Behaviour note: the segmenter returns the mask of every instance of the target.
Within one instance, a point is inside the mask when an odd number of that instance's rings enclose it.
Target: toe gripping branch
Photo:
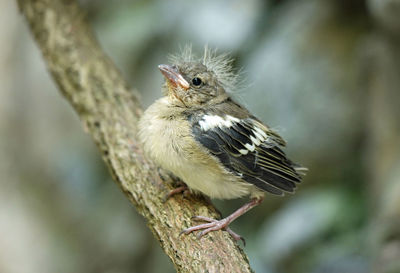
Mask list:
[[[195,216],[191,219],[198,221],[209,222],[203,224],[197,225],[183,230],[180,234],[187,234],[191,233],[195,231],[201,230],[197,235],[198,240],[203,236],[212,231],[223,230],[227,231],[236,241],[242,240],[245,246],[245,241],[243,237],[232,231],[229,227],[230,223],[231,223],[236,219],[254,207],[260,204],[263,200],[263,198],[253,198],[251,201],[245,204],[237,210],[227,217],[220,220],[213,219],[208,217],[200,216]]]

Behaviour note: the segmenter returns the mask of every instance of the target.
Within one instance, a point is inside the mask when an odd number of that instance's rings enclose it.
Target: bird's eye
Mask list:
[[[192,82],[194,86],[200,86],[202,84],[202,80],[198,77],[196,77],[192,79]]]

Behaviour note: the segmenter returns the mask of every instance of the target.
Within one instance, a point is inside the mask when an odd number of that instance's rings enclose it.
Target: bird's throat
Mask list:
[[[176,90],[176,88],[172,86],[171,87],[168,83],[168,91],[169,91],[168,93],[169,97],[173,100],[177,100],[182,103],[184,107],[188,107],[187,106],[184,102],[181,97],[177,95]]]

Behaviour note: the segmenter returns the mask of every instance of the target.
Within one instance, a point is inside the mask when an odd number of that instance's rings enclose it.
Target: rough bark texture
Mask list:
[[[194,235],[179,235],[181,230],[191,225],[191,217],[199,214],[215,218],[219,216],[214,207],[200,197],[188,197],[176,196],[163,204],[162,199],[171,188],[168,184],[171,180],[168,176],[162,175],[153,164],[144,157],[136,139],[137,123],[142,111],[135,92],[130,89],[114,65],[101,50],[91,30],[86,21],[85,16],[75,1],[61,0],[18,0],[20,10],[25,16],[50,71],[60,90],[74,108],[80,117],[86,130],[93,138],[100,150],[116,182],[141,214],[147,219],[148,225],[166,253],[170,258],[179,272],[251,272],[247,257],[228,234],[220,231],[211,233],[198,241]]]

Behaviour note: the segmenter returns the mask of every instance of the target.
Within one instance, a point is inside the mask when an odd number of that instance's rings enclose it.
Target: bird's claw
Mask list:
[[[243,246],[246,246],[246,242],[244,238],[244,237],[241,236],[233,231],[230,227],[226,227],[225,230],[237,241],[241,240],[243,242]]]
[[[182,185],[172,190],[165,195],[163,199],[163,203],[167,202],[169,199],[170,198],[175,195],[180,193],[184,193],[182,194],[185,195],[189,192],[189,187],[188,189],[187,185]]]
[[[180,232],[180,236],[182,234],[187,234],[191,233],[195,231],[202,230],[196,235],[197,239],[199,239],[208,233],[212,231],[223,230],[227,231],[233,238],[237,241],[241,240],[243,243],[245,247],[246,244],[245,239],[241,236],[236,233],[228,226],[230,222],[226,219],[218,220],[211,218],[203,216],[194,216],[190,219],[197,221],[201,221],[208,222],[208,223],[198,225],[185,229]]]

